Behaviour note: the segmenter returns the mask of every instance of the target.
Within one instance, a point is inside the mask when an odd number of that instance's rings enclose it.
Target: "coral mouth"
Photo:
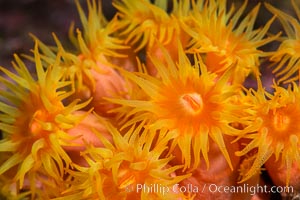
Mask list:
[[[197,93],[187,93],[189,94],[185,94],[180,97],[180,101],[186,111],[192,114],[198,114],[202,111],[203,107],[203,101],[201,95]]]
[[[279,112],[275,114],[273,118],[273,122],[274,128],[278,131],[283,131],[287,129],[289,127],[290,123],[290,118],[284,114]]]

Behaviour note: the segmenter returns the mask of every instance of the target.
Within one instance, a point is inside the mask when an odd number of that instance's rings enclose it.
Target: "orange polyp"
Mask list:
[[[203,103],[201,95],[197,93],[191,93],[187,94],[184,94],[181,98],[181,103],[182,103],[184,108],[189,112],[193,114],[197,114],[197,113],[201,112],[201,111],[203,107]]]
[[[277,112],[274,116],[273,118],[273,122],[274,128],[278,131],[283,131],[287,129],[290,123],[290,118],[282,113],[281,112]]]

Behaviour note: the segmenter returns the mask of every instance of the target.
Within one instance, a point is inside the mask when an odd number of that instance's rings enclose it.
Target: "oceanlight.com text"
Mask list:
[[[292,186],[276,186],[258,185],[259,184],[255,185],[244,184],[236,186],[228,186],[212,184],[206,184],[202,187],[205,188],[207,187],[208,191],[212,193],[248,193],[252,195],[259,193],[293,193],[294,190]],[[206,189],[202,190],[204,191]]]

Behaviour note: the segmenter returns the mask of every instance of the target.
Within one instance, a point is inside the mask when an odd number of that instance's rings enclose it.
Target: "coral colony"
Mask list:
[[[13,70],[1,66],[0,123],[0,197],[8,199],[105,200],[208,199],[269,199],[275,191],[284,198],[295,198],[300,190],[300,90],[299,86],[300,52],[300,1],[292,0],[294,15],[288,14],[267,3],[259,4],[246,13],[247,1],[236,7],[223,0],[175,0],[171,3],[167,1],[133,0],[113,0],[113,6],[118,10],[112,20],[107,20],[102,13],[101,3],[94,0],[87,0],[87,13],[83,10],[79,2],[75,0],[83,28],[76,30],[73,24],[70,28],[70,39],[74,46],[73,50],[68,50],[53,33],[55,45],[51,47],[39,40],[37,36],[31,35],[35,43],[31,55],[14,55]],[[270,67],[274,76],[272,90],[266,90],[262,80],[264,67]],[[256,19],[262,5],[273,16],[261,27],[255,27]],[[272,33],[269,28],[275,21],[282,26],[282,33]],[[275,43],[279,46],[275,51],[265,51],[263,47]],[[247,79],[255,83],[256,87],[245,87]],[[26,66],[24,59],[35,65],[33,70]],[[261,173],[268,175],[272,182],[266,182]]]

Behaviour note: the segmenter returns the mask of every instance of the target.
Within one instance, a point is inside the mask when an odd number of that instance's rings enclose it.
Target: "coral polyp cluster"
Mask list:
[[[53,33],[54,47],[47,44],[31,34],[35,44],[31,55],[14,56],[11,69],[1,66],[0,123],[0,198],[13,199],[85,199],[89,200],[98,199],[143,199],[265,199],[272,198],[269,187],[293,187],[290,191],[278,191],[282,197],[294,197],[300,190],[300,153],[299,149],[300,125],[299,50],[300,6],[295,0],[291,1],[295,11],[295,17],[282,11],[271,4],[259,4],[246,13],[248,2],[246,1],[238,8],[224,0],[176,0],[172,1],[128,0],[114,0],[112,4],[117,10],[111,21],[105,18],[101,4],[95,0],[87,0],[87,12],[79,2],[75,1],[83,29],[70,25],[70,40],[74,49],[68,47]],[[272,16],[263,27],[256,27],[257,17],[261,7],[265,7]],[[264,192],[234,191],[242,184],[248,187],[262,187],[267,188]],[[274,33],[269,29],[277,19],[283,27],[283,32]],[[267,91],[262,79],[274,76],[272,91]],[[278,44],[278,49],[269,51],[262,47]],[[267,74],[263,66],[273,68],[272,74]],[[230,192],[219,191],[226,187],[231,188]],[[213,191],[211,185],[220,188]],[[272,180],[267,184],[266,176]]]

